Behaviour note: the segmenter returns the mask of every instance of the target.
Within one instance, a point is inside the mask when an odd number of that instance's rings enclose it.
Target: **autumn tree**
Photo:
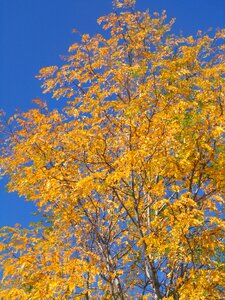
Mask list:
[[[42,69],[37,77],[43,81],[44,93],[51,92],[54,98],[64,101],[64,108],[49,111],[46,103],[37,100],[38,107],[10,118],[6,125],[3,120],[5,142],[1,151],[1,172],[9,178],[8,188],[36,204],[41,221],[25,229],[18,225],[13,228],[5,227],[1,229],[1,252],[2,280],[0,291],[0,299],[195,299],[223,299],[225,276],[223,264],[224,242],[224,225],[222,218],[225,193],[225,145],[224,141],[225,117],[225,61],[224,30],[217,31],[214,36],[199,33],[196,37],[176,37],[169,32],[174,21],[167,22],[165,13],[152,15],[134,10],[134,0],[117,0],[113,13],[100,18],[98,22],[107,33],[98,34],[92,37],[84,33],[80,42],[69,47],[69,54],[61,67],[52,66]]]

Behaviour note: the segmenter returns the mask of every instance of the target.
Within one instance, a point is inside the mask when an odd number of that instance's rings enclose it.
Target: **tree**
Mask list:
[[[175,37],[169,33],[174,20],[166,23],[166,13],[151,15],[147,12],[135,12],[132,0],[119,1],[115,2],[115,11],[107,16],[101,17],[98,21],[108,33],[91,37],[87,34],[82,35],[82,41],[71,46],[64,65],[59,68],[55,66],[42,69],[37,77],[43,80],[44,93],[52,92],[55,99],[67,99],[63,110],[49,111],[46,103],[37,100],[38,108],[13,116],[4,126],[4,136],[9,136],[2,148],[1,162],[2,174],[9,177],[8,190],[13,191],[35,202],[42,220],[26,229],[18,225],[13,228],[3,227],[1,233],[1,261],[3,272],[0,299],[211,299],[223,299],[225,277],[223,255],[224,251],[222,214],[225,192],[225,146],[224,139],[225,117],[225,64],[224,45],[221,40],[225,38],[225,30],[218,31],[213,37],[201,33],[196,37]]]

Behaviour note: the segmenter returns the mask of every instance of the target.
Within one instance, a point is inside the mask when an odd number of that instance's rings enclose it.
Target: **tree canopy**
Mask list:
[[[35,203],[42,220],[25,229],[18,225],[1,229],[0,255],[2,274],[0,299],[181,299],[223,299],[225,278],[224,265],[224,223],[222,219],[225,195],[225,46],[223,42],[225,30],[218,31],[213,35],[199,33],[196,37],[184,37],[171,34],[171,27],[174,21],[166,21],[166,15],[135,11],[133,0],[118,1],[114,2],[114,12],[97,20],[104,30],[91,38],[88,34],[82,35],[80,42],[72,45],[62,67],[52,66],[41,69],[38,78],[42,80],[44,93],[51,92],[54,98],[64,101],[63,109],[49,110],[46,103],[36,99],[37,108],[13,116],[6,122],[3,114],[2,128],[5,141],[2,147],[0,159],[2,174],[9,177],[8,189]]]

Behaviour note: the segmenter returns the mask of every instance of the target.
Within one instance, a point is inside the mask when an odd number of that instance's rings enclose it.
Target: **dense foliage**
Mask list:
[[[82,41],[71,46],[65,62],[61,68],[55,66],[42,69],[38,77],[43,80],[44,93],[52,92],[54,98],[66,101],[63,109],[49,111],[46,103],[37,100],[38,108],[11,117],[2,127],[7,138],[1,150],[1,161],[2,174],[9,176],[8,190],[17,192],[28,200],[36,203],[42,221],[25,229],[18,226],[1,228],[1,263],[3,271],[0,293],[0,299],[206,299],[221,299],[224,291],[225,274],[223,264],[224,242],[224,224],[222,219],[225,191],[225,145],[224,141],[225,117],[225,79],[224,30],[218,31],[213,37],[199,33],[197,37],[175,37],[170,32],[173,21],[166,23],[166,16],[133,11],[134,0],[115,1],[115,11],[107,16],[101,17],[98,21],[107,32],[91,37],[87,34],[82,35]]]

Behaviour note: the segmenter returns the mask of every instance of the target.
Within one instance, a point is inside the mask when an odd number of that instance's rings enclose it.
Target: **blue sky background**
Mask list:
[[[97,18],[108,13],[112,10],[111,0],[0,0],[0,108],[5,110],[8,116],[12,115],[16,109],[24,111],[35,106],[31,100],[38,98],[49,99],[52,107],[59,105],[55,100],[50,100],[50,96],[43,95],[40,86],[40,82],[34,77],[42,67],[61,64],[60,55],[66,54],[68,48],[73,42],[77,40],[77,36],[72,33],[72,28],[76,28],[82,33],[89,33],[93,35],[101,30],[96,21]],[[166,10],[169,18],[176,17],[176,22],[173,28],[173,32],[178,34],[182,31],[184,35],[194,35],[198,30],[207,31],[210,27],[214,29],[225,27],[225,0],[137,0],[136,9],[143,10],[149,8],[150,12]],[[34,205],[17,196],[16,193],[7,193],[5,186],[7,180],[3,178],[0,182],[0,227],[5,225],[12,226],[16,223],[20,223],[24,226],[28,226],[29,222],[35,220],[31,213],[35,209]]]

